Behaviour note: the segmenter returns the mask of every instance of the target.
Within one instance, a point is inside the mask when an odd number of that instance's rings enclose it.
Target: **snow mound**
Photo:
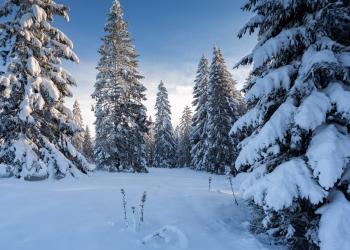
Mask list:
[[[156,239],[160,239],[164,240],[165,243],[171,243],[172,241],[171,235],[168,233],[172,233],[176,235],[178,242],[178,247],[182,249],[187,249],[188,247],[188,239],[184,232],[175,226],[167,225],[158,230],[152,234],[149,235],[143,238],[142,243],[142,244],[146,244],[151,241]]]

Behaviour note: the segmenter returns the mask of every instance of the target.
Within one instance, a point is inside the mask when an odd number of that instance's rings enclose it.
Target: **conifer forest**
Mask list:
[[[149,0],[0,0],[0,250],[176,250],[256,250],[281,249],[304,250],[350,250],[350,0],[187,0],[171,1]],[[84,65],[93,65],[84,71]]]

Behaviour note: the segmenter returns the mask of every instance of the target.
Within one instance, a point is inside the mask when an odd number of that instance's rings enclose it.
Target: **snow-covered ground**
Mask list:
[[[238,198],[239,208],[234,203],[227,180],[222,176],[213,176],[212,191],[208,193],[208,174],[184,169],[169,170],[163,169],[151,169],[149,174],[113,174],[97,172],[88,177],[58,181],[36,182],[32,183],[9,179],[0,179],[0,249],[7,250],[121,250],[156,249],[166,250],[175,249],[206,250],[243,250],[272,249],[268,242],[263,243],[248,231],[249,211],[242,200]],[[145,222],[138,233],[126,227],[123,214],[121,188],[125,189],[127,197],[128,206],[138,206],[143,192],[147,190],[147,199],[145,209]],[[169,239],[165,239],[145,237],[163,228]],[[143,239],[148,242],[142,244]]]

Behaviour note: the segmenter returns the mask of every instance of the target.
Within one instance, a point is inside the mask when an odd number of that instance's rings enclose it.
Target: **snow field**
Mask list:
[[[13,179],[2,179],[0,185],[0,205],[2,212],[0,216],[0,249],[13,250],[75,250],[79,249],[90,250],[139,250],[156,249],[169,250],[173,249],[208,250],[271,249],[267,242],[264,244],[248,231],[249,212],[242,199],[237,200],[241,206],[237,207],[234,203],[228,182],[224,176],[212,176],[212,192],[208,192],[208,174],[184,169],[169,170],[165,169],[150,169],[150,174],[133,174],[96,172],[89,177],[83,177],[78,180],[68,179],[59,181],[37,182],[23,182]],[[122,205],[121,187],[125,189],[129,208],[133,206],[138,206],[143,192],[147,190],[147,199],[145,207],[145,222],[138,233],[125,227]],[[164,232],[164,237],[151,237],[159,231]]]

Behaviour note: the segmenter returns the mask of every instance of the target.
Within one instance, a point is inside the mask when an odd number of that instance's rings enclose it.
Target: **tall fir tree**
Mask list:
[[[0,8],[1,27],[0,40],[1,54],[6,70],[0,78],[0,136],[1,140],[0,151],[0,171],[4,175],[13,176],[27,180],[35,180],[49,178],[62,178],[68,176],[77,176],[81,172],[85,173],[89,170],[90,166],[86,160],[75,148],[71,143],[71,137],[77,130],[73,120],[72,112],[64,106],[64,98],[72,96],[69,87],[76,85],[71,75],[61,67],[61,59],[78,62],[78,58],[72,50],[73,44],[65,34],[52,25],[55,16],[60,16],[68,20],[68,6],[57,4],[54,0],[38,1],[22,0],[24,1],[7,0]]]
[[[234,140],[228,135],[233,124],[238,118],[241,111],[241,99],[235,99],[235,95],[239,96],[239,92],[235,88],[235,82],[226,67],[225,62],[220,49],[214,47],[213,60],[210,69],[208,89],[208,99],[207,104],[208,120],[207,124],[208,142],[203,165],[207,167],[207,171],[218,174],[224,174],[229,170],[234,173],[234,161],[237,154],[236,145],[234,145]]]
[[[236,161],[237,170],[248,173],[241,187],[242,196],[252,200],[264,210],[263,225],[259,227],[273,233],[278,242],[286,243],[293,249],[345,249],[350,237],[334,240],[344,233],[344,229],[349,227],[350,220],[345,211],[350,211],[350,169],[349,165],[350,155],[350,137],[349,133],[350,109],[349,101],[350,71],[350,28],[350,10],[349,1],[345,0],[282,1],[278,0],[251,0],[246,2],[243,8],[256,14],[241,31],[239,35],[256,32],[259,42],[252,52],[237,65],[253,64],[253,70],[245,89],[249,111],[233,125],[232,133],[244,140],[241,144],[242,149]]]
[[[76,100],[73,105],[73,119],[77,126],[78,131],[73,135],[73,145],[80,151],[78,152],[83,152],[83,145],[85,132],[83,126],[83,120],[81,112],[80,106],[77,100]]]
[[[94,160],[93,155],[93,140],[91,136],[90,130],[88,126],[87,125],[84,131],[84,135],[82,148],[82,152],[87,159],[91,162],[95,161]]]
[[[146,138],[146,156],[148,164],[149,167],[153,167],[155,163],[155,125],[153,121],[151,115],[148,120],[148,131],[145,136]]]
[[[203,56],[199,63],[193,94],[194,99],[192,103],[195,109],[195,112],[193,116],[192,126],[190,138],[191,142],[191,168],[198,170],[206,170],[206,168],[203,161],[205,157],[206,150],[208,146],[207,124],[208,120],[208,113],[207,109],[208,93],[209,71],[209,66],[208,59]]]
[[[180,122],[178,132],[176,160],[177,167],[190,167],[191,163],[191,143],[190,136],[192,124],[192,112],[189,106],[185,106]]]
[[[114,0],[113,5],[108,15],[107,23],[104,30],[106,34],[102,40],[103,43],[99,51],[101,57],[97,68],[98,72],[95,88],[93,95],[96,101],[95,115],[96,117],[96,137],[94,153],[97,167],[101,169],[107,169],[111,171],[123,171],[146,172],[145,143],[144,135],[147,131],[147,124],[146,109],[142,102],[145,100],[145,87],[139,82],[142,78],[138,71],[137,55],[130,36],[127,25],[123,18],[123,12],[119,0]]]
[[[156,110],[155,135],[155,166],[163,168],[172,168],[176,166],[174,161],[176,145],[174,135],[174,133],[171,121],[171,115],[170,104],[168,98],[168,93],[162,80],[158,87],[158,91],[157,96],[155,108]]]

